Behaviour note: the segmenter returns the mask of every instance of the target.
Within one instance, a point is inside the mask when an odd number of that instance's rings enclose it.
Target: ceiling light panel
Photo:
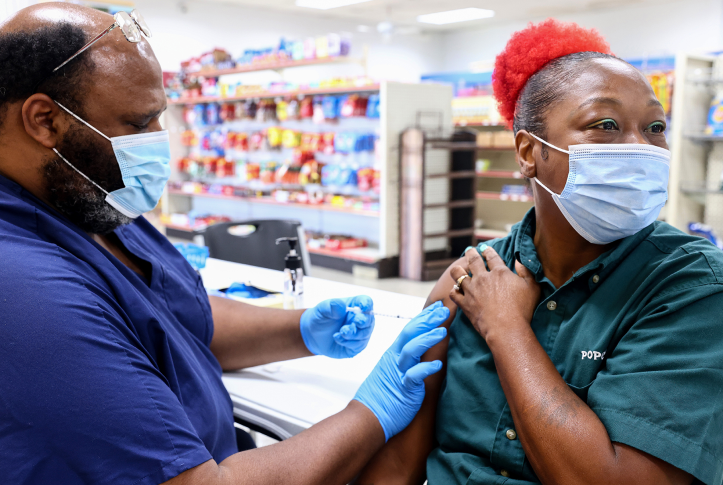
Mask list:
[[[454,23],[463,22],[493,17],[496,13],[491,10],[475,8],[462,8],[464,9],[459,9],[435,13],[420,15],[416,18],[418,22],[437,25],[442,25]],[[299,1],[307,1],[305,0],[296,0]]]
[[[295,4],[300,7],[312,8],[316,9],[325,10],[357,4],[364,3],[371,1],[372,0],[296,0]]]

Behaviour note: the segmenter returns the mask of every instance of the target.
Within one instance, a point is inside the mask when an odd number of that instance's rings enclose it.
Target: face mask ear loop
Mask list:
[[[562,149],[548,142],[533,134],[528,132],[530,135],[542,143],[561,152],[565,153],[569,155],[570,151]]]
[[[557,194],[553,193],[552,191],[543,184],[541,183],[537,177],[534,177],[534,179],[538,185],[545,189],[547,192],[554,196],[559,194]]]
[[[68,109],[58,102],[54,100],[53,100],[56,104],[69,114],[71,115],[79,121],[81,122],[112,143],[111,139],[107,136],[91,125],[79,117]]]
[[[78,173],[104,193],[104,194],[109,195],[109,193],[88,177],[75,167],[64,157],[54,148],[52,150],[67,164],[72,168]]]

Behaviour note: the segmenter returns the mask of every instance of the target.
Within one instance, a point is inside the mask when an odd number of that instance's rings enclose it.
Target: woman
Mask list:
[[[426,474],[430,484],[659,484],[722,483],[723,472],[723,252],[656,219],[666,199],[669,163],[664,112],[645,77],[630,65],[610,54],[608,45],[596,32],[549,20],[516,33],[495,63],[494,88],[501,114],[514,125],[517,163],[534,190],[535,206],[507,236],[466,252],[437,283],[428,302],[442,300],[451,310],[449,340],[428,351],[426,359],[447,358],[446,375],[427,378],[427,396],[421,412],[404,432],[390,441],[361,474],[357,484],[422,483]]]

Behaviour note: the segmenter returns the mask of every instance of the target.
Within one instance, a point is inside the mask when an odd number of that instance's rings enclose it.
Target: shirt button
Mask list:
[[[508,471],[503,469],[503,470],[500,471],[500,475],[503,475],[501,476],[510,478],[510,475]]]
[[[598,283],[600,279],[598,275],[594,275],[592,279],[593,283],[597,284]]]
[[[553,311],[557,308],[557,305],[555,301],[549,301],[546,306],[547,306],[548,310]]]
[[[508,429],[505,434],[506,434],[506,437],[510,440],[514,440],[517,438],[517,434],[516,433],[513,429]]]

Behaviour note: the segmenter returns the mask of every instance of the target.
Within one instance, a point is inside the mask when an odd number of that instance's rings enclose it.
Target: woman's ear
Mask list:
[[[60,109],[54,101],[48,96],[44,94],[36,93],[29,97],[23,104],[21,110],[22,118],[24,126],[26,132],[39,143],[49,149],[56,147],[59,136],[67,127],[67,122],[60,115]]]
[[[519,130],[515,136],[516,156],[516,161],[520,167],[520,171],[523,176],[529,179],[536,177],[536,162],[533,153],[534,143],[534,139],[526,130]]]

